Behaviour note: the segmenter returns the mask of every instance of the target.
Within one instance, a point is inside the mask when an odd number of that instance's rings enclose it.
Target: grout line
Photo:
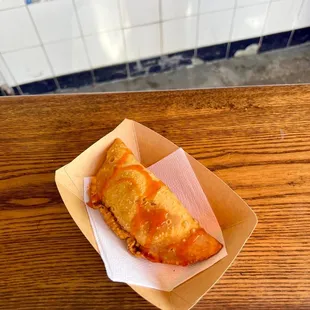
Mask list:
[[[288,40],[286,48],[287,46],[288,48],[291,44],[293,37],[295,33],[297,20],[299,19],[299,15],[301,14],[303,6],[304,6],[305,2],[305,0],[302,0],[301,4],[300,5],[299,9],[294,19],[292,26],[292,30],[290,36]]]
[[[199,28],[200,16],[201,16],[200,12],[201,4],[201,0],[198,0],[198,4],[197,13],[198,13],[196,23],[196,35],[195,42],[194,55],[193,57],[194,59],[197,58],[198,49],[199,35]]]
[[[237,0],[235,0],[233,11],[233,14],[231,22],[229,34],[228,39],[226,51],[225,57],[226,59],[229,58],[230,49],[232,38],[233,30],[235,19],[237,8]]]
[[[264,22],[260,36],[260,38],[258,43],[259,49],[258,47],[258,52],[260,48],[261,47],[263,42],[263,37],[266,35],[264,35],[267,23],[268,18],[270,13],[270,9],[272,1],[273,0],[269,0],[267,8],[267,12],[266,13]]]
[[[40,44],[31,45],[17,49],[10,50],[6,50],[1,53],[4,54],[11,53],[15,52],[29,49],[37,47],[40,47],[42,44],[45,45],[46,46],[55,44],[63,42],[72,41],[76,39],[82,39],[82,36],[75,36],[71,38],[62,39],[49,42]]]
[[[15,86],[12,87],[16,87],[18,90],[20,95],[23,95],[23,93],[19,85],[20,84],[16,82],[18,81],[16,80],[14,75],[13,75],[11,70],[10,69],[10,68],[6,62],[2,54],[0,52],[0,57],[4,64],[4,65],[9,73],[15,85]],[[4,80],[7,82],[5,79]]]
[[[24,95],[23,91],[22,90],[18,84],[17,86],[15,86],[17,89],[19,93],[19,95]]]
[[[26,6],[26,3],[24,3],[24,4],[13,7],[2,9],[0,9],[0,13],[3,12],[7,11],[21,8]]]
[[[296,25],[297,21],[298,20],[301,13],[306,0],[302,0],[301,4],[299,8],[298,12],[295,17],[294,22],[293,20],[292,30],[295,30],[296,29]]]
[[[294,28],[291,32],[290,36],[287,43],[286,47],[289,47],[293,38],[295,32]]]
[[[58,91],[59,89],[60,91],[60,86],[55,73],[53,67],[49,58],[46,50],[42,40],[40,36],[39,32],[33,18],[31,13],[27,5],[26,4],[26,9],[33,25],[42,49],[45,56],[48,64],[50,68],[51,72],[53,76],[54,77],[52,77],[56,85]]]
[[[74,12],[76,16],[78,27],[81,35],[80,37],[83,43],[84,51],[86,52],[87,60],[90,70],[86,70],[91,72],[92,81],[94,85],[96,84],[96,80],[94,72],[94,68],[93,68],[86,44],[85,39],[83,32],[82,27],[79,16],[77,12],[76,4],[74,0],[72,0],[72,4],[74,9]]]
[[[7,82],[2,72],[1,71],[0,69],[0,77],[7,85]],[[2,61],[3,62],[4,62],[3,58]],[[4,65],[6,66],[5,62]],[[2,58],[1,56],[0,58]]]
[[[120,23],[121,27],[122,37],[124,48],[125,55],[126,67],[127,78],[130,78],[130,76],[129,59],[127,51],[127,46],[125,36],[125,28],[123,26],[123,18],[121,9],[121,5],[120,0],[117,0],[117,4],[119,13]]]
[[[160,42],[160,58],[164,53],[164,47],[163,30],[163,24],[164,20],[163,22],[162,5],[162,0],[159,0],[159,20]]]

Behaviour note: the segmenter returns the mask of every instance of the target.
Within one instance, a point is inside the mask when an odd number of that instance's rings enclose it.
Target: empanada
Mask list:
[[[216,239],[209,235],[189,213],[177,198],[162,181],[158,179],[138,162],[132,153],[120,139],[116,139],[107,152],[105,161],[92,182],[90,190],[91,200],[91,206],[100,210],[106,223],[119,238],[126,240],[129,251],[136,256],[145,258],[151,261],[185,266],[208,258],[219,252],[223,246]]]

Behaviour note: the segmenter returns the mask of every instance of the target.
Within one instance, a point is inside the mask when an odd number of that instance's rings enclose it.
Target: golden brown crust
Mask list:
[[[117,221],[115,217],[110,210],[106,207],[102,205],[99,209],[106,223],[119,238],[123,240],[131,237],[129,233],[124,230]]]
[[[129,251],[135,255],[144,257],[152,261],[173,264],[186,265],[203,260],[217,253],[223,247],[220,243],[201,228],[199,224],[188,212],[169,188],[138,162],[132,153],[120,139],[116,139],[109,149],[104,163],[98,172],[91,186],[91,201],[94,206],[101,205],[100,210],[108,226],[122,239],[126,239]]]
[[[100,212],[104,218],[105,222],[118,237],[123,240],[126,240],[128,250],[134,255],[139,257],[143,257],[142,253],[138,250],[140,250],[140,246],[134,238],[120,226],[115,217],[110,210],[106,206],[102,205],[99,208]]]

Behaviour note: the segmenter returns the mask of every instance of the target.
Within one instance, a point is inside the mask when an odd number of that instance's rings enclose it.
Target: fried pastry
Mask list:
[[[184,266],[207,259],[220,251],[223,246],[216,239],[209,235],[189,213],[167,186],[138,162],[131,151],[120,139],[116,139],[108,150],[105,161],[97,174],[93,179],[90,187],[91,207],[99,209],[106,223],[120,239],[126,240],[129,251],[135,256],[145,258],[153,262],[157,262]]]

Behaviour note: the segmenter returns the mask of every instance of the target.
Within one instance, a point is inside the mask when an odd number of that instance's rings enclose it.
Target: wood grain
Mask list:
[[[1,136],[0,151],[0,309],[155,309],[124,284],[108,281],[102,261],[71,219],[64,206],[54,183],[54,171],[71,160],[126,118],[134,119],[155,130],[183,148],[213,171],[233,188],[251,206],[258,216],[259,223],[254,233],[232,266],[213,289],[196,305],[197,309],[310,309],[310,112],[310,85],[284,86],[161,92],[13,97],[0,97]]]

